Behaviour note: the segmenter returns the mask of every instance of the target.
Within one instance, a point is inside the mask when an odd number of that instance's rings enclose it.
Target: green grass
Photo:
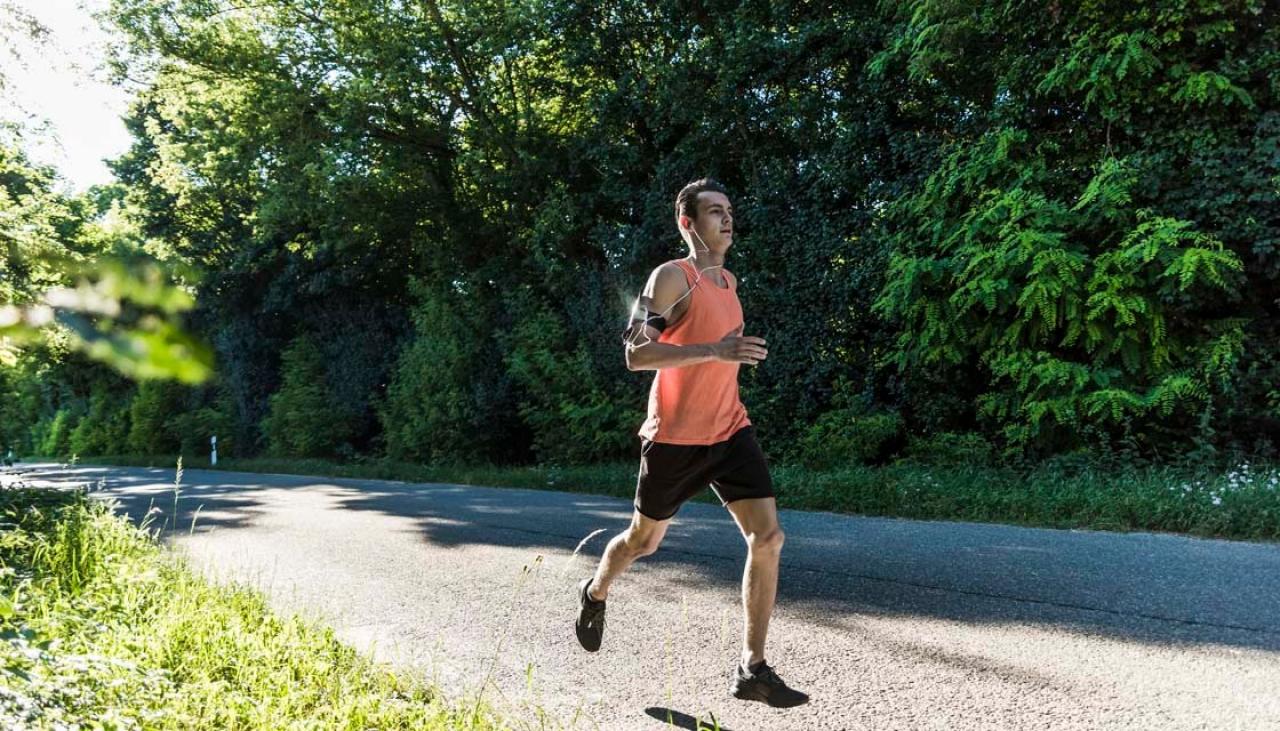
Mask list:
[[[997,522],[1040,527],[1165,531],[1234,539],[1280,540],[1280,465],[1243,464],[1224,470],[1167,466],[1103,466],[1082,461],[1056,460],[1025,471],[986,465],[933,464],[916,460],[903,460],[886,466],[858,466],[821,471],[778,464],[771,468],[780,507],[919,519]],[[575,466],[427,466],[380,459],[345,463],[317,460],[259,458],[220,460],[219,469],[264,473],[269,472],[550,489],[630,498],[634,494],[637,464],[627,463]],[[171,467],[174,457],[106,457],[83,461],[105,464]],[[189,459],[188,467],[208,467],[208,460]],[[716,503],[709,491],[698,500]]]
[[[450,705],[420,680],[399,676],[336,640],[331,630],[295,617],[273,614],[260,594],[246,587],[210,584],[193,573],[179,558],[157,546],[155,533],[136,527],[79,491],[0,489],[0,673],[0,728],[82,729],[465,729],[479,731],[504,727],[483,704]]]
[[[1248,467],[1221,473],[1200,473],[1168,467],[1131,468],[1126,470],[1070,469],[1047,466],[1026,473],[990,467],[943,467],[906,463],[878,468],[862,467],[823,473],[809,473],[793,467],[775,470],[775,481],[794,486],[779,502],[785,506],[907,518],[999,522],[1040,527],[1164,531],[1240,539],[1280,540],[1280,470]]]

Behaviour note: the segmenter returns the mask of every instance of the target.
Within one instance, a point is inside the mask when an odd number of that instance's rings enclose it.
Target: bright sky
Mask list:
[[[40,142],[28,146],[28,153],[38,161],[56,166],[72,190],[84,190],[92,184],[110,182],[112,177],[102,160],[120,155],[128,149],[130,139],[120,118],[127,110],[128,96],[126,92],[107,83],[102,67],[107,36],[90,14],[106,7],[108,0],[16,0],[14,4],[34,16],[51,31],[47,45],[40,49],[25,39],[17,39],[27,68],[16,67],[7,57],[3,59],[10,84],[9,95],[22,106],[32,124],[45,120],[51,125],[48,134],[39,136]]]

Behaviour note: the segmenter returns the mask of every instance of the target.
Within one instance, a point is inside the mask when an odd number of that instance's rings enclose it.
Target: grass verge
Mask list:
[[[464,729],[479,731],[504,727],[487,708],[469,705],[452,707],[421,681],[398,676],[337,640],[331,629],[271,612],[261,594],[246,587],[214,585],[197,576],[175,555],[160,548],[146,526],[138,528],[83,492],[23,489],[0,489],[0,698],[0,728],[11,729]]]
[[[780,507],[918,519],[996,522],[1039,527],[1161,531],[1246,540],[1280,540],[1280,465],[1237,465],[1226,470],[1164,466],[1122,467],[1059,461],[1022,471],[992,466],[934,464],[913,459],[882,466],[859,466],[823,471],[783,465],[771,469]],[[380,459],[341,463],[322,459],[221,459],[218,467],[225,470],[549,489],[629,498],[634,495],[637,465],[624,463],[580,466],[428,466]],[[99,464],[170,467],[176,458],[123,456],[81,460]],[[209,467],[207,460],[183,458],[189,467]],[[704,502],[717,502],[709,490],[697,499]]]

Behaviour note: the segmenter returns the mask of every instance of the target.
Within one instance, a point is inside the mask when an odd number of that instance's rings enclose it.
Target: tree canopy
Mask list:
[[[770,360],[741,376],[748,412],[776,453],[801,458],[831,444],[827,462],[882,459],[905,440],[949,432],[977,433],[1008,455],[1046,455],[1124,441],[1151,455],[1229,449],[1273,453],[1280,420],[1277,253],[1280,230],[1280,49],[1273,2],[998,2],[977,6],[952,0],[715,3],[554,0],[396,3],[379,0],[114,0],[105,18],[120,35],[112,60],[118,77],[142,85],[127,120],[136,142],[112,167],[139,237],[158,254],[200,272],[190,324],[217,352],[218,381],[173,401],[174,418],[199,411],[233,430],[238,449],[380,454],[429,461],[595,461],[630,455],[651,374],[627,372],[616,336],[631,300],[654,265],[685,254],[673,224],[673,195],[687,181],[710,174],[728,185],[738,218],[728,265],[738,276],[749,332],[769,339]],[[323,429],[315,413],[341,414],[343,430],[281,439],[280,430]]]

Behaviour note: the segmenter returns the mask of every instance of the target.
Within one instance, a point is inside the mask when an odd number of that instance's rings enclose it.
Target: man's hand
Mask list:
[[[755,365],[767,358],[766,342],[763,338],[752,336],[742,336],[743,326],[739,326],[729,333],[720,341],[712,345],[717,360]]]

